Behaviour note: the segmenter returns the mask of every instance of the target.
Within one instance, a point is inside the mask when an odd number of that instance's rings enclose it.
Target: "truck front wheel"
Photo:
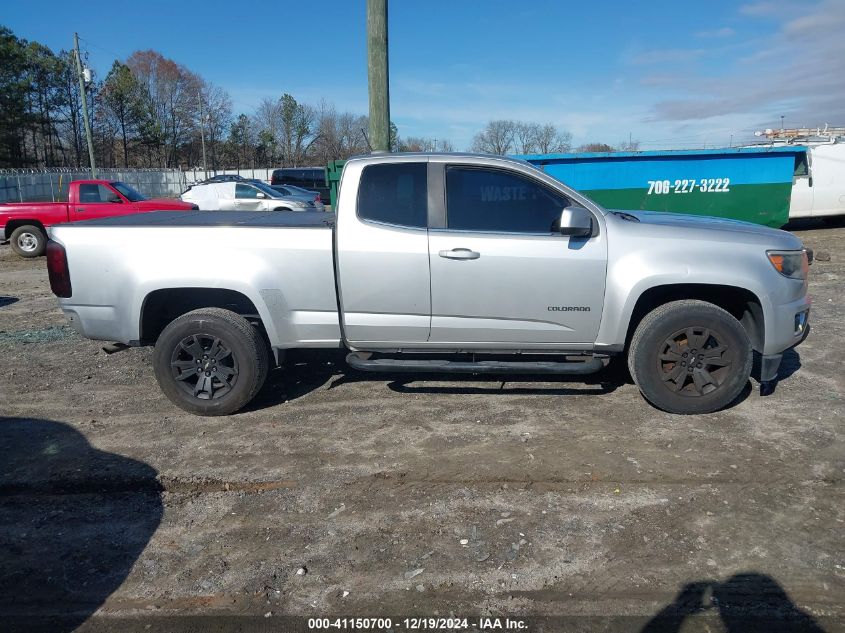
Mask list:
[[[207,308],[192,311],[177,318],[164,329],[155,346],[153,357],[154,372],[163,392],[177,406],[191,413],[208,416],[227,415],[240,409],[253,399],[263,385],[269,369],[269,356],[267,346],[260,332],[241,316],[225,309]]]
[[[748,382],[752,364],[752,350],[749,338],[742,325],[728,312],[710,303],[696,300],[684,300],[664,304],[646,315],[637,327],[630,344],[628,363],[632,377],[646,399],[660,409],[676,414],[702,414],[717,411],[734,401]]]
[[[31,225],[25,225],[17,228],[13,231],[10,237],[11,245],[13,249],[19,256],[27,258],[37,257],[43,255],[45,251],[47,240],[46,236],[42,229],[37,226]]]

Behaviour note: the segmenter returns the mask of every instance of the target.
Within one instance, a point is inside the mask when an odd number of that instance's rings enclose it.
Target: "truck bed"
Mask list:
[[[338,347],[340,338],[332,249],[334,214],[314,212],[156,211],[139,214],[90,220],[50,227],[50,236],[69,250],[68,264],[73,286],[72,296],[59,302],[73,325],[90,338],[129,343],[143,339],[142,316],[150,294],[175,289],[163,303],[178,301],[180,295],[193,288],[223,288],[243,296],[256,307],[273,347]]]
[[[255,212],[243,211],[201,211],[157,211],[132,215],[118,216],[75,222],[73,226],[88,227],[205,227],[296,228],[325,228],[334,226],[335,218],[334,213],[316,212],[266,211]]]

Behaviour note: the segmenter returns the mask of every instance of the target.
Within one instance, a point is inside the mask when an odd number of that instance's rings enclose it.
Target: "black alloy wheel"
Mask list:
[[[185,392],[199,399],[209,400],[222,397],[231,391],[238,379],[238,364],[230,349],[224,345],[219,337],[204,333],[190,335],[184,338],[173,351],[170,364],[173,377]]]
[[[217,308],[204,308],[181,315],[164,328],[156,343],[153,355],[153,365],[156,377],[163,392],[175,404],[185,410],[198,415],[227,415],[239,410],[254,398],[264,383],[269,370],[269,350],[262,331],[243,317],[233,312]]]
[[[644,397],[655,406],[667,412],[683,414],[700,414],[714,412],[728,405],[736,399],[748,383],[752,361],[752,350],[749,338],[744,328],[734,316],[714,304],[697,300],[683,300],[668,303],[657,307],[640,321],[631,339],[628,354],[628,365],[631,374]]]
[[[717,337],[718,333],[704,327],[689,327],[674,332],[664,340],[658,361],[662,379],[667,388],[682,396],[689,397],[696,397],[711,393],[722,387],[734,361],[734,351],[726,344],[722,344]]]

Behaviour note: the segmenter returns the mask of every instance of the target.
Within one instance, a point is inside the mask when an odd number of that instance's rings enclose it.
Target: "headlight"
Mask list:
[[[789,278],[802,280],[807,278],[809,265],[807,251],[802,249],[801,251],[767,251],[768,259],[779,273]]]

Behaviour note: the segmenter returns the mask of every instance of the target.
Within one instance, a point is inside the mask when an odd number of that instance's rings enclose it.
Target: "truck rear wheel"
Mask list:
[[[10,240],[12,248],[19,256],[27,258],[37,257],[43,255],[45,251],[47,241],[47,237],[40,227],[32,225],[24,225],[15,229],[10,236]]]
[[[749,338],[741,324],[726,311],[710,303],[694,300],[674,301],[660,306],[644,317],[638,326],[631,340],[628,362],[631,375],[645,398],[654,405],[668,412],[682,414],[702,414],[717,411],[735,400],[747,383],[752,367],[752,350]]]
[[[269,367],[269,356],[267,346],[260,332],[241,316],[227,310],[216,308],[193,310],[177,318],[164,329],[155,346],[153,357],[154,372],[163,392],[177,406],[191,413],[208,416],[227,415],[239,410],[254,398],[266,379]]]

